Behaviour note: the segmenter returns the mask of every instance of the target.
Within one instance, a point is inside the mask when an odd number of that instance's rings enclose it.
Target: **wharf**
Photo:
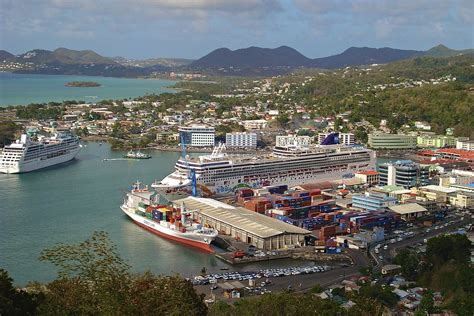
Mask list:
[[[353,261],[349,255],[345,253],[339,254],[329,254],[316,252],[316,248],[309,246],[306,247],[276,251],[269,251],[266,255],[240,258],[233,258],[233,252],[217,253],[214,255],[218,258],[232,265],[239,264],[244,264],[281,259],[287,259],[306,260],[324,263],[332,263],[336,262],[340,263],[353,264]]]

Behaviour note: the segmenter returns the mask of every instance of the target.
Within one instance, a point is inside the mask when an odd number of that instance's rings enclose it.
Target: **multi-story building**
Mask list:
[[[179,127],[180,141],[187,145],[195,147],[205,147],[214,146],[215,142],[215,131],[214,127],[208,127],[201,125],[195,125],[191,126]]]
[[[417,144],[417,137],[412,135],[396,134],[388,134],[377,133],[373,134],[368,134],[368,146],[375,149],[411,149],[416,148]]]
[[[454,147],[456,144],[456,138],[452,137],[453,136],[433,135],[421,135],[417,137],[417,143],[418,147],[429,148],[433,148]]]
[[[397,199],[384,195],[386,194],[371,192],[367,192],[364,194],[354,194],[352,197],[352,207],[365,210],[371,211],[375,211],[383,208],[387,208],[398,203]]]
[[[226,136],[226,147],[231,148],[256,148],[257,144],[257,134],[255,133],[237,132],[235,133],[227,133]]]
[[[285,148],[293,146],[300,147],[308,147],[311,143],[311,137],[307,136],[301,136],[290,135],[286,136],[276,136],[276,147],[281,147]]]
[[[417,186],[423,186],[428,184],[429,176],[429,168],[427,167],[421,166],[409,160],[400,160],[400,161],[384,163],[378,165],[377,167],[379,174],[379,181],[380,185],[395,185],[400,186],[405,188],[409,188]]]
[[[469,208],[474,207],[474,193],[466,192],[458,192],[450,194],[449,193],[448,197],[450,204],[458,207],[465,208]]]
[[[368,171],[358,172],[354,174],[355,178],[361,179],[364,183],[366,183],[370,185],[375,185],[379,183],[379,175],[377,171],[373,171],[372,170]]]
[[[474,151],[474,140],[458,140],[456,143],[456,149],[471,151]]]
[[[449,187],[445,187],[434,185],[426,185],[428,186],[420,187],[419,190],[419,195],[424,198],[430,201],[434,201],[438,203],[445,203],[449,202],[449,195],[455,194],[458,190],[459,189]]]
[[[355,142],[355,137],[353,133],[339,133],[338,135],[339,139],[339,143],[342,144],[349,145],[353,145]],[[318,144],[321,144],[324,140],[330,133],[319,133],[318,136]]]

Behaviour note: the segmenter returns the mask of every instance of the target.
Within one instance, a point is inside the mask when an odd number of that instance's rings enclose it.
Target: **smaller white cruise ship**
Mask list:
[[[3,150],[0,154],[0,173],[24,173],[66,162],[72,160],[80,150],[81,146],[77,137],[68,132],[59,132],[51,137],[46,137],[42,136],[38,137],[38,141],[33,141],[25,134],[21,135],[21,138],[9,145],[5,146]]]

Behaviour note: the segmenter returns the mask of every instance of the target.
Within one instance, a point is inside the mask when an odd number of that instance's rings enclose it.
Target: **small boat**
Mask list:
[[[149,155],[140,151],[139,150],[135,152],[132,150],[130,150],[125,156],[124,154],[124,158],[137,159],[147,159],[151,158],[151,155]]]

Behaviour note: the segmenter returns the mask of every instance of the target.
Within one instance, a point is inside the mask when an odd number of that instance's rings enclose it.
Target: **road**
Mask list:
[[[416,228],[412,230],[417,234],[411,238],[406,238],[399,242],[391,243],[387,240],[393,239],[388,237],[384,242],[377,243],[381,245],[379,254],[375,253],[375,245],[371,245],[370,252],[371,256],[377,264],[374,267],[374,271],[378,272],[384,264],[391,263],[391,261],[395,256],[398,249],[404,248],[424,241],[424,239],[428,239],[440,235],[444,234],[471,223],[471,218],[469,215],[465,215],[463,220],[450,218],[444,222],[438,223],[432,227],[443,225],[452,220],[454,220],[454,223],[450,224],[446,227],[442,227],[438,229],[430,228],[430,232],[426,232],[427,228]],[[388,249],[383,249],[383,245],[387,245]],[[380,260],[379,255],[384,258]],[[395,236],[392,238],[398,238]]]

